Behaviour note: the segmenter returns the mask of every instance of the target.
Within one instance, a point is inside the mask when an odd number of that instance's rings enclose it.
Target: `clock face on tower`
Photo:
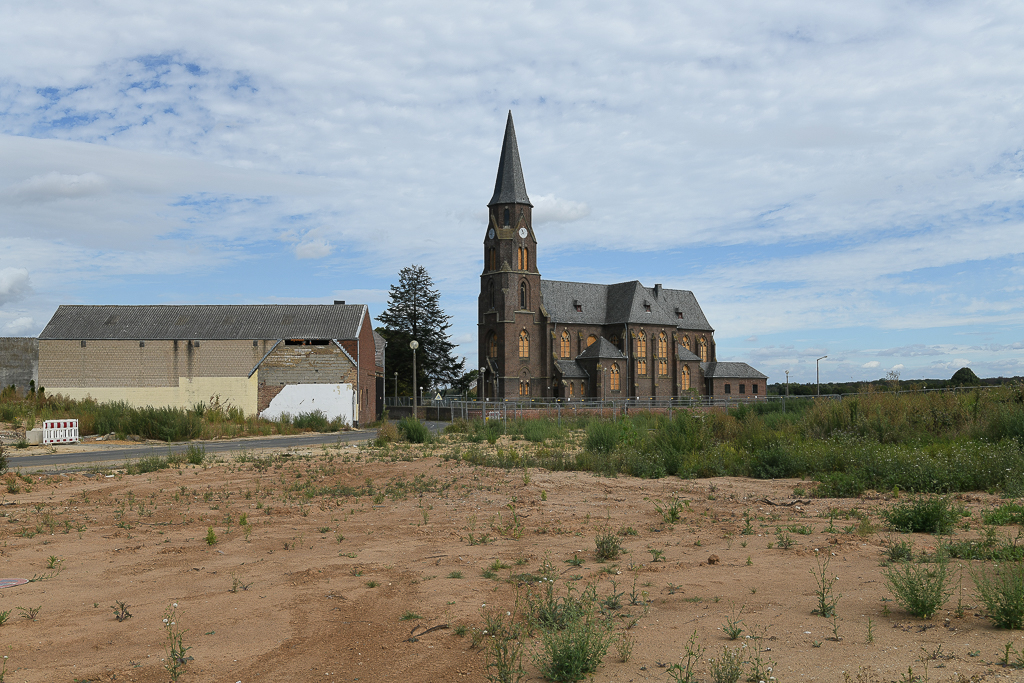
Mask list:
[[[488,237],[492,240],[495,236],[495,230],[492,228],[491,228],[488,233]]]
[[[527,234],[528,234],[527,231],[525,227],[521,227],[518,232],[519,236],[522,238],[526,238]]]

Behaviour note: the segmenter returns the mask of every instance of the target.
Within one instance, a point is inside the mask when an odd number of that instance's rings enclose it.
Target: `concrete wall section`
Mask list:
[[[355,420],[355,397],[353,385],[346,383],[342,384],[297,384],[284,386],[270,402],[270,406],[260,414],[264,419],[277,420],[284,413],[294,416],[320,410],[331,420],[340,417],[351,426]]]
[[[239,377],[179,377],[177,387],[46,387],[47,393],[53,395],[58,393],[78,400],[91,398],[101,403],[117,401],[124,401],[133,406],[140,407],[148,406],[190,408],[199,403],[204,403],[208,406],[218,401],[223,408],[231,406],[241,408],[247,416],[257,413],[257,374],[251,378]]]
[[[23,390],[28,389],[30,381],[35,381],[38,387],[38,362],[39,356],[37,339],[24,337],[6,337],[0,339],[0,388],[7,387],[13,385]]]

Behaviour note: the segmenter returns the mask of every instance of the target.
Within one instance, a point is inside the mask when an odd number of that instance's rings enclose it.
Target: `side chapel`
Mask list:
[[[492,399],[538,397],[567,399],[664,398],[698,395],[737,398],[764,398],[768,377],[745,363],[717,362],[714,333],[692,292],[663,288],[660,283],[649,289],[636,280],[608,285],[542,279],[537,264],[537,241],[532,222],[532,204],[527,194],[512,118],[509,111],[484,242],[484,261],[478,305],[481,396]]]

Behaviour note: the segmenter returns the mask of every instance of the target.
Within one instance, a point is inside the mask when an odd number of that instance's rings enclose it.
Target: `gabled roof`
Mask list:
[[[511,110],[509,111],[493,195],[487,206],[504,203],[519,203],[533,206],[528,197],[520,161]]]
[[[585,359],[625,359],[624,354],[614,345],[603,337],[599,337],[597,341],[593,343],[577,356],[577,360]]]
[[[761,373],[746,363],[740,362],[713,362],[701,363],[702,372],[705,378],[710,378],[763,379],[767,379],[767,376]]]
[[[631,324],[664,325],[679,329],[706,331],[713,331],[691,291],[685,290],[666,289],[659,286],[648,288],[636,281],[607,285],[547,280],[541,280],[541,290],[544,307],[554,323],[600,325]]]
[[[563,378],[573,379],[576,378],[589,378],[589,374],[584,370],[573,360],[555,360],[555,366]]]
[[[242,305],[60,306],[39,336],[40,340],[187,340],[284,339],[355,339],[367,310],[366,305]]]
[[[683,361],[701,361],[700,357],[688,350],[680,344],[677,344],[677,356],[678,360]]]

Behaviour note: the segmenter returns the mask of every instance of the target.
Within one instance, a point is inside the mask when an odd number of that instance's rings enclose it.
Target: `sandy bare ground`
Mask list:
[[[0,635],[9,681],[168,681],[164,611],[175,602],[189,657],[181,681],[486,681],[486,647],[473,648],[472,628],[482,628],[487,610],[513,610],[516,590],[509,576],[539,572],[545,559],[556,567],[560,585],[596,583],[600,596],[623,592],[617,631],[635,643],[625,663],[614,644],[593,678],[597,681],[672,681],[665,666],[678,661],[695,629],[708,657],[761,631],[778,681],[908,680],[953,681],[1024,680],[1024,672],[999,665],[1006,642],[1024,651],[1022,633],[997,630],[983,617],[969,577],[930,621],[913,618],[891,601],[880,572],[886,536],[878,511],[892,502],[882,498],[792,501],[799,481],[641,479],[475,467],[410,447],[390,450],[386,459],[367,447],[320,447],[284,453],[265,450],[262,462],[228,462],[135,475],[97,473],[7,478],[18,492],[0,493],[0,576],[42,579],[0,590],[0,611],[11,611]],[[813,615],[816,561],[827,555],[838,578],[838,622]],[[595,560],[595,536],[605,528],[618,532],[625,554],[611,563]],[[979,536],[978,512],[1003,502],[981,492],[961,497],[974,516],[958,536]],[[776,548],[776,527],[810,527],[811,534],[792,532],[793,548]],[[680,521],[667,524],[656,505],[682,501]],[[731,642],[721,630],[731,616],[742,621],[743,635]],[[908,536],[919,551],[936,545],[934,536]],[[110,606],[125,601],[133,617],[119,622]],[[506,565],[491,579],[481,574],[497,560]],[[542,680],[528,656],[526,680]],[[743,535],[747,513],[754,533]],[[631,592],[647,606],[629,604]],[[833,506],[843,513],[830,521]]]

